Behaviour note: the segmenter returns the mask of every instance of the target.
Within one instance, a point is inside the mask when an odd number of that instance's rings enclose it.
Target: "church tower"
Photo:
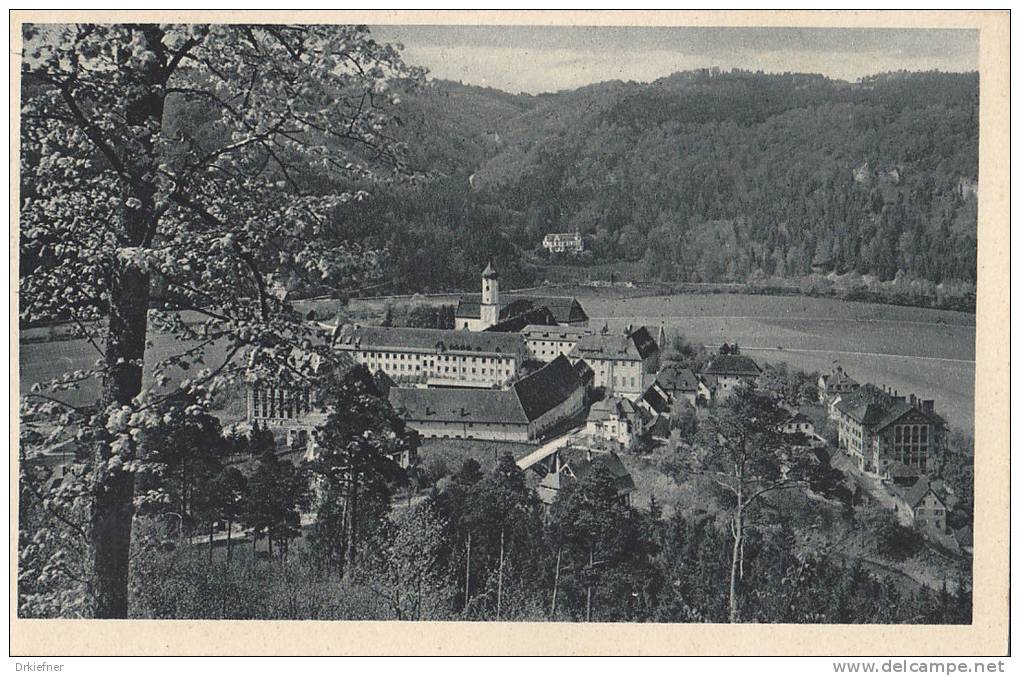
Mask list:
[[[499,315],[499,287],[498,274],[492,265],[490,261],[483,272],[482,277],[482,288],[480,310],[480,322],[483,330],[497,323]]]

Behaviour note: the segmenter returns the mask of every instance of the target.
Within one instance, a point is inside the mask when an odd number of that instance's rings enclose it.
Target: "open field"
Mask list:
[[[856,379],[935,399],[937,409],[953,427],[971,431],[973,424],[975,361],[975,316],[964,313],[939,310],[851,302],[822,298],[718,294],[631,298],[596,296],[580,297],[595,329],[606,324],[615,331],[627,324],[665,325],[668,335],[683,334],[688,340],[712,346],[737,342],[744,352],[762,362],[786,362],[792,367],[808,371],[826,371],[838,360]]]
[[[607,323],[615,331],[629,324],[665,325],[669,335],[682,334],[690,340],[714,346],[726,342],[737,342],[748,354],[764,362],[784,362],[802,370],[828,370],[836,359],[856,378],[936,400],[936,406],[952,426],[967,430],[973,426],[975,337],[975,315],[949,311],[841,301],[837,299],[784,296],[754,296],[734,294],[704,294],[625,298],[615,293],[577,289],[595,330]],[[73,369],[88,368],[98,355],[82,340],[63,340],[20,344],[20,385],[25,393],[33,382],[53,378]],[[163,358],[181,349],[166,337],[155,335],[147,358]],[[91,386],[69,396],[75,404],[95,400],[98,388]],[[361,308],[382,307],[383,301],[357,301]],[[206,361],[215,365],[222,351],[213,349]],[[332,301],[323,301],[317,305],[324,310]]]

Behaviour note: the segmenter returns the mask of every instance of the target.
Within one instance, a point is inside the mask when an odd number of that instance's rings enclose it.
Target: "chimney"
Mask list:
[[[923,400],[922,405],[923,410],[928,413],[934,414],[934,403],[935,403],[933,399],[929,399],[927,400]]]
[[[909,396],[909,402],[911,406],[912,407],[917,408],[918,406],[918,400],[915,394],[911,393]]]

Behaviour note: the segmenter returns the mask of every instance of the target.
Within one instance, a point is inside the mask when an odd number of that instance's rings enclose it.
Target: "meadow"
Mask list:
[[[795,369],[826,372],[838,361],[856,380],[890,387],[902,394],[911,393],[936,400],[936,409],[955,428],[972,431],[974,415],[975,340],[975,315],[960,312],[796,296],[754,296],[735,294],[699,294],[622,298],[607,294],[579,296],[595,330],[606,325],[615,332],[628,324],[664,326],[669,336],[680,334],[692,342],[713,346],[737,342],[745,353],[762,363],[785,362]]]
[[[854,378],[935,400],[937,409],[955,429],[972,430],[974,416],[975,316],[968,313],[797,296],[758,296],[735,294],[690,294],[670,296],[626,297],[611,290],[552,290],[548,293],[576,293],[591,318],[590,326],[596,330],[606,325],[616,332],[628,324],[664,325],[669,336],[681,334],[691,341],[711,346],[737,342],[743,351],[762,362],[786,362],[792,367],[809,371],[828,371],[837,360]],[[55,378],[70,370],[89,367],[98,355],[82,340],[60,340],[49,342],[21,342],[19,383],[26,393],[33,382]],[[166,336],[155,334],[146,358],[163,358],[181,349]],[[76,404],[95,399],[99,388],[88,386],[69,396]],[[382,307],[383,301],[356,301],[357,314],[369,314]],[[335,301],[321,301],[313,305],[325,319],[334,313]],[[221,351],[213,349],[206,362],[216,364]],[[430,302],[450,299],[429,297]]]

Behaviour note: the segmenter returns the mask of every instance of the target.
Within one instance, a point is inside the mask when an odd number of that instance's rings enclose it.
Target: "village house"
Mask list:
[[[550,361],[560,355],[567,356],[585,333],[585,329],[570,327],[530,325],[525,327],[521,332],[525,339],[529,354],[533,360]]]
[[[886,475],[892,463],[901,463],[922,473],[927,472],[935,463],[938,453],[943,447],[946,429],[945,421],[935,413],[933,400],[920,400],[912,394],[908,399],[890,391],[880,389],[872,385],[865,385],[856,392],[841,399],[835,408],[840,446],[861,471],[880,476]]]
[[[418,388],[394,388],[390,390],[390,402],[410,426],[426,438],[476,439],[494,441],[533,442],[559,423],[580,413],[585,405],[585,389],[569,360],[562,356],[504,389]]]
[[[701,377],[712,392],[714,397],[722,398],[728,395],[740,384],[751,384],[757,381],[763,371],[752,358],[744,355],[732,354],[720,354],[713,356],[701,373]]]
[[[792,440],[795,445],[808,446],[813,448],[826,446],[827,442],[816,432],[814,424],[807,416],[798,411],[793,414],[786,420],[782,424],[780,430],[784,435]]]
[[[342,328],[334,340],[334,349],[348,353],[355,362],[364,364],[372,371],[382,368],[397,384],[419,384],[431,387],[440,386],[478,388],[500,387],[515,377],[527,355],[527,347],[523,336],[511,333],[479,332],[438,329],[349,325]]]
[[[583,358],[595,373],[594,386],[604,388],[606,396],[621,395],[633,400],[639,397],[658,372],[659,364],[659,347],[645,326],[634,330],[627,326],[622,334],[609,334],[605,329],[601,334],[584,334],[568,355],[572,362]]]
[[[583,251],[583,240],[579,232],[571,233],[552,233],[545,235],[542,242],[543,248],[552,253],[579,253]]]
[[[581,482],[592,470],[596,463],[600,463],[607,468],[613,477],[617,498],[625,504],[630,504],[630,497],[636,488],[632,477],[620,458],[615,452],[595,452],[590,449],[564,448],[555,455],[553,468],[540,481],[536,491],[541,502],[546,506],[553,504],[561,492],[571,485]]]
[[[890,483],[889,492],[893,499],[897,516],[904,525],[913,527],[932,538],[940,540],[947,534],[948,527],[947,522],[948,510],[944,500],[933,488],[927,477],[921,475],[911,483]]]
[[[848,375],[842,367],[837,364],[831,370],[829,374],[820,375],[818,382],[819,403],[834,404],[835,400],[853,393],[860,389],[860,384]]]
[[[588,316],[575,297],[536,296],[521,294],[501,294],[499,288],[499,275],[490,262],[482,273],[481,294],[467,294],[460,297],[455,313],[455,328],[473,331],[484,331],[490,327],[537,308],[546,307],[556,324],[563,326],[585,327],[588,323]],[[533,318],[527,323],[538,323]]]
[[[693,407],[708,405],[711,399],[711,392],[707,384],[690,369],[681,367],[675,364],[668,364],[657,374],[655,382],[661,389],[667,393],[674,403],[684,399]]]
[[[595,403],[589,410],[586,426],[586,433],[592,446],[598,448],[608,447],[629,450],[645,432],[644,419],[641,412],[632,401],[624,397],[614,396]]]

